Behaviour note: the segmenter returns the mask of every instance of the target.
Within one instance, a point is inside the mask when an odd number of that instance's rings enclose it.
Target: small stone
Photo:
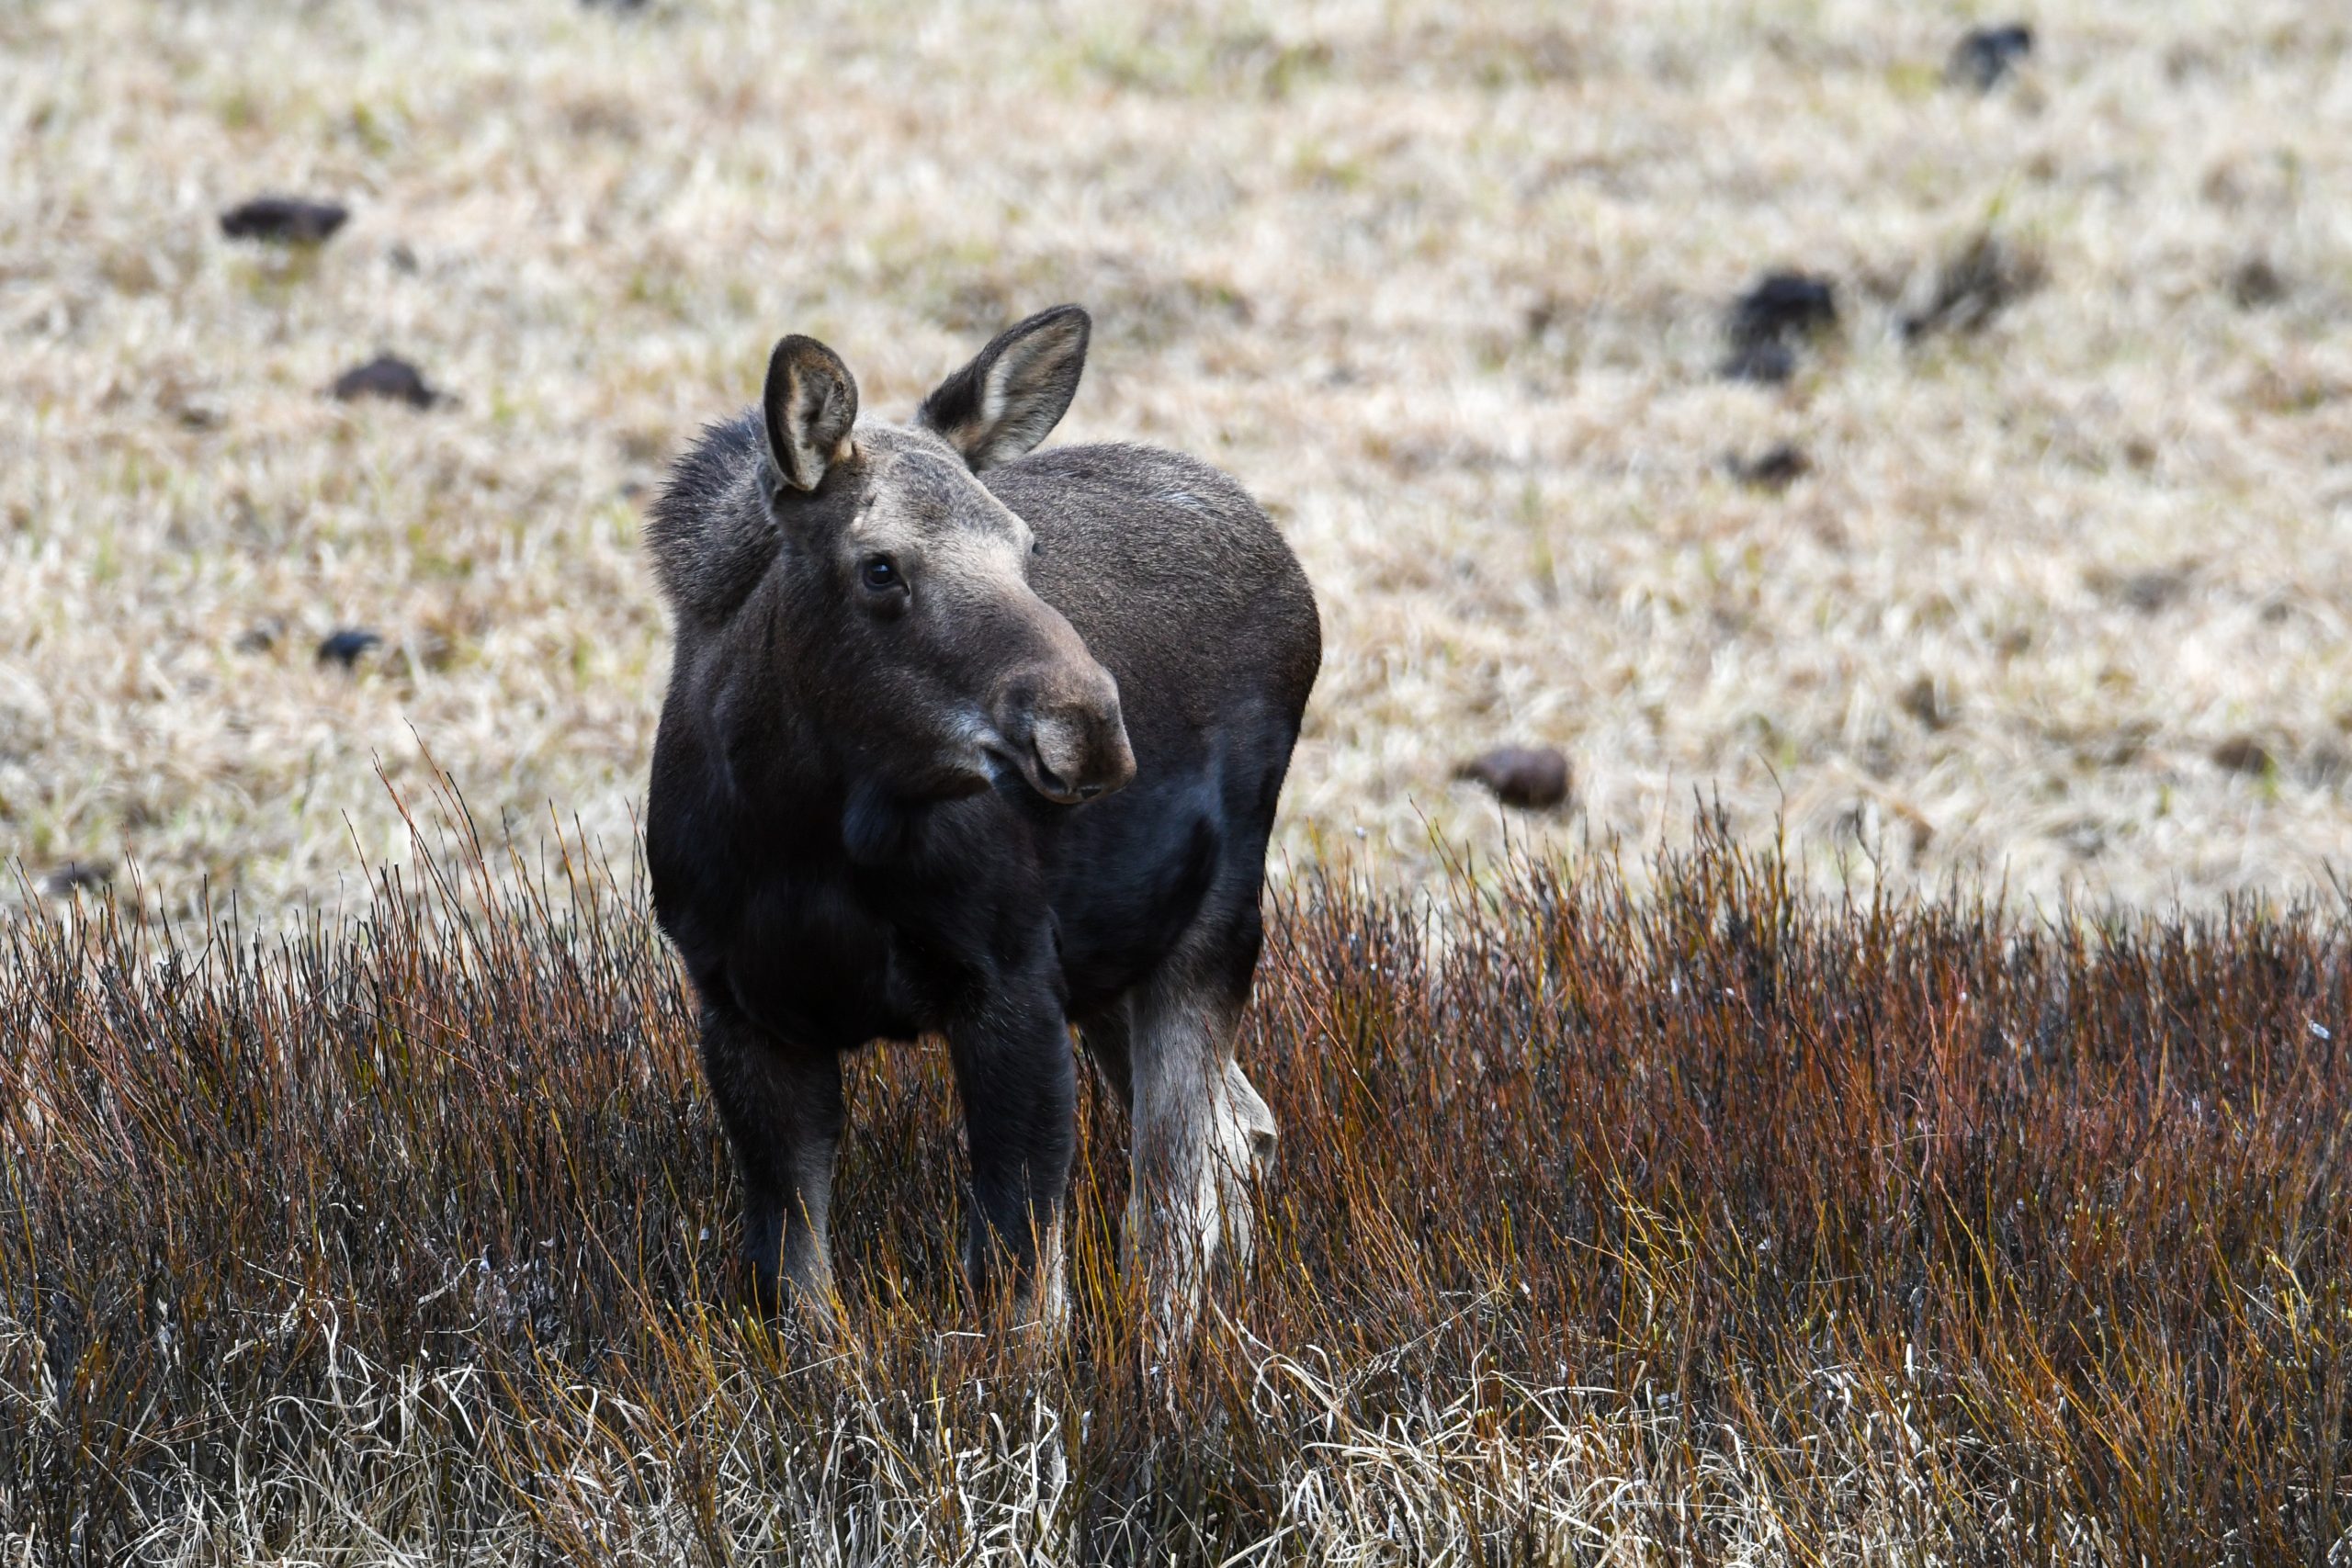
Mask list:
[[[1794,342],[1828,331],[1838,321],[1834,288],[1827,281],[1794,271],[1781,271],[1767,275],[1734,302],[1724,323],[1730,352],[1721,369],[1725,378],[1769,383],[1786,381],[1794,369]]]
[[[2033,51],[2033,33],[2030,26],[2015,23],[1999,26],[1976,28],[1966,33],[1955,47],[1947,63],[1946,78],[1956,85],[1971,86],[1980,93],[1989,92]]]
[[[1790,443],[1780,443],[1752,459],[1734,455],[1728,459],[1731,471],[1740,482],[1754,487],[1776,491],[1783,490],[1811,468],[1810,461],[1801,448]]]
[[[348,671],[362,654],[382,644],[380,635],[368,628],[339,628],[320,642],[316,655],[318,663],[338,663]]]
[[[344,225],[349,216],[347,209],[334,203],[276,196],[251,199],[221,214],[219,221],[226,237],[280,243],[315,245],[323,243]]]
[[[1826,280],[1792,270],[1770,273],[1735,302],[1730,325],[1734,340],[1742,342],[1813,333],[1834,326],[1838,319],[1833,285]]]
[[[2225,740],[2214,747],[2210,755],[2214,764],[2227,771],[2251,775],[2264,775],[2272,773],[2277,765],[2275,757],[2264,745],[2252,737],[2240,735]]]
[[[67,898],[81,891],[96,891],[110,885],[114,872],[111,863],[104,860],[75,859],[67,861],[49,873],[40,882],[40,890],[51,897]]]
[[[1571,773],[1566,756],[1555,748],[1498,747],[1456,768],[1454,777],[1485,784],[1503,805],[1530,809],[1547,809],[1558,807],[1568,797]]]
[[[2233,270],[2228,280],[2228,290],[2233,303],[2241,310],[2254,310],[2278,303],[2285,299],[2289,291],[2286,280],[2267,257],[2256,256],[2245,261]]]
[[[1775,338],[1740,345],[1733,350],[1721,367],[1721,375],[1727,379],[1747,381],[1763,385],[1779,385],[1792,378],[1795,367],[1795,354],[1788,344]]]
[[[445,395],[428,385],[416,366],[392,355],[384,355],[341,374],[330,388],[333,397],[348,401],[366,397],[379,397],[405,402],[415,409],[426,409],[444,400]]]

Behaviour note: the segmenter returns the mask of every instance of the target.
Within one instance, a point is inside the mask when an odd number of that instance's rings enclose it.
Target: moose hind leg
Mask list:
[[[1235,1059],[1235,1040],[1248,984],[1233,985],[1224,964],[1210,966],[1214,980],[1191,979],[1181,963],[1135,998],[1131,1049],[1133,1170],[1125,1222],[1127,1265],[1142,1270],[1157,1327],[1171,1342],[1189,1334],[1214,1264],[1238,1269],[1248,1262],[1253,1244],[1250,1185],[1272,1155],[1277,1129],[1271,1111]]]
[[[789,1297],[804,1306],[823,1303],[832,1287],[828,1245],[831,1189],[845,1114],[839,1056],[830,1049],[802,1050],[761,1031],[732,1008],[707,1005],[703,1014],[702,1048],[706,1072],[718,1114],[734,1151],[743,1186],[743,1250],[751,1295],[762,1312],[776,1313]]]

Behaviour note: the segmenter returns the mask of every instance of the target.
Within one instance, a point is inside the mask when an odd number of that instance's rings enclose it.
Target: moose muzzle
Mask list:
[[[1090,658],[1025,670],[1007,682],[996,727],[1004,747],[1004,757],[1038,794],[1059,804],[1079,804],[1121,788],[1133,779],[1136,762],[1122,717],[1116,685],[1111,674]]]

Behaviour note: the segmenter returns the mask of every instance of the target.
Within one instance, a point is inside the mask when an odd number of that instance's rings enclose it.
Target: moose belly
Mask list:
[[[1140,785],[1076,816],[1058,845],[1049,879],[1070,1010],[1081,1018],[1145,979],[1172,951],[1216,882],[1226,840],[1207,780],[1179,778]]]

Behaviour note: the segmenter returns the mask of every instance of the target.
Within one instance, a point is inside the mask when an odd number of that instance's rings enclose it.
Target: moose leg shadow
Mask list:
[[[1017,1321],[1057,1329],[1067,1316],[1061,1224],[1074,1151],[1075,1067],[1059,1004],[1048,995],[1033,1003],[999,996],[982,1016],[949,1027],[947,1036],[967,1127],[972,1180],[964,1262],[973,1289],[983,1300],[1010,1275]]]
[[[743,1246],[748,1293],[757,1311],[772,1316],[791,1303],[829,1314],[831,1292],[828,1217],[835,1162],[846,1116],[839,1055],[829,1049],[801,1049],[762,1031],[731,1007],[706,1004],[702,1022],[702,1055],[718,1112],[736,1154],[743,1189]]]

